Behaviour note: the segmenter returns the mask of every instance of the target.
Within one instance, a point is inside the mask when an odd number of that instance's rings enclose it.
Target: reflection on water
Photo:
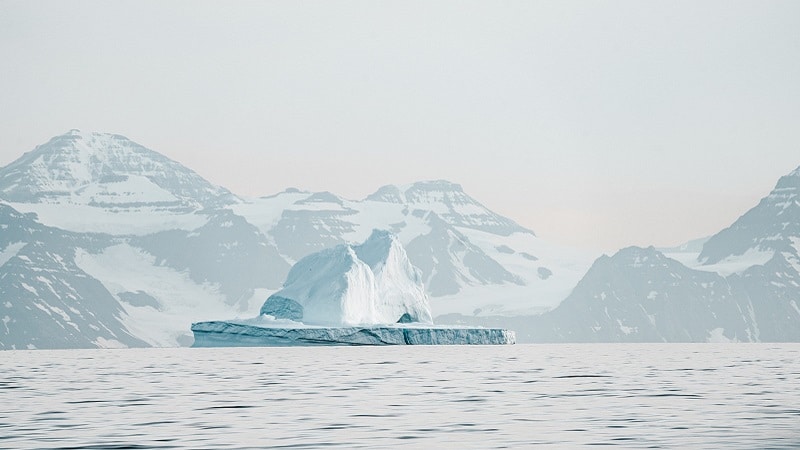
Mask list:
[[[561,447],[590,444],[634,447],[800,448],[800,344],[664,344],[642,345],[592,345],[525,345],[490,347],[383,347],[89,350],[0,352],[0,448],[241,448],[264,447],[311,448],[327,447],[360,448],[391,447],[516,448],[550,444]]]

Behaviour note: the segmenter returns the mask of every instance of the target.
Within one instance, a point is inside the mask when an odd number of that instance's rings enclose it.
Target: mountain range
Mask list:
[[[774,190],[729,227],[706,239],[696,240],[678,248],[663,249],[632,247],[623,249],[612,256],[603,255],[595,261],[581,280],[559,306],[543,314],[534,316],[476,318],[463,315],[448,315],[447,320],[496,326],[506,326],[517,330],[520,340],[534,342],[800,342],[800,196],[800,168],[780,178]]]
[[[171,346],[191,344],[190,324],[197,321],[256,316],[265,299],[280,288],[292,265],[305,255],[340,244],[364,241],[377,228],[397,234],[414,265],[420,269],[435,314],[459,313],[480,317],[498,314],[532,314],[554,308],[589,267],[592,257],[543,242],[533,232],[490,210],[465,193],[460,185],[445,181],[424,181],[405,186],[384,186],[362,200],[348,200],[329,192],[309,192],[291,188],[271,196],[245,199],[209,182],[182,165],[119,135],[71,131],[35,148],[0,170],[0,320],[0,348],[48,348],[128,346]]]
[[[435,322],[471,324],[514,329],[519,342],[800,341],[800,203],[800,168],[780,179],[774,191],[730,227],[705,240],[677,249],[626,248],[611,256],[600,257],[552,244],[511,220],[493,212],[465,193],[460,185],[446,181],[425,181],[403,186],[383,186],[362,200],[349,200],[328,192],[309,192],[291,188],[277,194],[249,199],[214,185],[181,164],[118,135],[73,130],[33,149],[0,171],[0,349],[100,347],[174,346],[191,344],[191,322],[255,316],[266,298],[280,288],[293,264],[310,253],[341,244],[364,241],[376,228],[396,234],[426,285]]]

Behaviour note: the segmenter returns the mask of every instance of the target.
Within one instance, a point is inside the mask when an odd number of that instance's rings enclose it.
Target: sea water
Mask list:
[[[526,448],[538,446],[571,447],[585,444],[644,448],[800,448],[800,344],[591,344],[571,345],[342,347],[0,351],[0,446],[4,448],[318,448],[325,447],[358,448],[404,447],[413,448]]]

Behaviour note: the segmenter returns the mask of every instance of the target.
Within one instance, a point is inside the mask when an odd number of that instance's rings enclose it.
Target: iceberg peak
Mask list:
[[[374,230],[372,234],[362,245],[341,245],[312,254],[302,259],[290,270],[283,288],[268,298],[261,309],[261,313],[280,319],[288,319],[310,325],[346,326],[392,324],[401,321],[432,323],[429,303],[419,272],[410,262],[404,248],[395,236],[384,230]]]

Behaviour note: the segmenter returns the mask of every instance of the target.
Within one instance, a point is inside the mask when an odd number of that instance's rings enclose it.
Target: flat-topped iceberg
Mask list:
[[[226,346],[358,345],[438,345],[461,344],[511,344],[515,342],[514,333],[507,330],[433,325],[429,303],[419,272],[410,262],[403,247],[395,236],[385,231],[376,230],[362,245],[341,245],[312,254],[298,261],[291,269],[283,288],[268,298],[261,309],[261,317],[245,320],[201,322],[192,325],[196,347]]]
[[[494,329],[467,327],[441,326],[421,324],[400,324],[367,326],[337,327],[303,326],[303,324],[271,323],[267,321],[219,321],[195,323],[191,326],[195,336],[194,347],[261,346],[370,345],[466,345],[515,344],[514,332],[502,329]]]

